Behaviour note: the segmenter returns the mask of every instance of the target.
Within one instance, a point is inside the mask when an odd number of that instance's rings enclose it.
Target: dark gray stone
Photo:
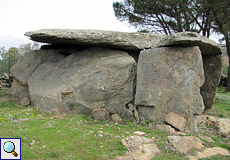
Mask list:
[[[157,47],[176,46],[199,46],[199,47],[201,51],[202,55],[211,55],[222,54],[222,52],[220,46],[214,41],[197,33],[193,32],[181,32],[171,35],[167,36],[161,39],[159,43],[155,46]]]
[[[103,48],[89,48],[89,49],[74,53],[57,62],[49,63],[51,62],[44,63],[38,67],[28,79],[28,82],[30,97],[34,105],[43,110],[54,112],[65,112],[74,114],[81,113],[90,115],[93,109],[104,107],[110,114],[115,113],[129,102],[133,100],[133,87],[134,78],[136,75],[136,63],[134,59],[126,53],[126,52]]]
[[[134,120],[133,112],[130,110],[125,108],[121,108],[118,110],[118,114],[123,117],[130,120]]]
[[[109,112],[104,108],[97,108],[93,110],[92,113],[92,117],[93,119],[102,120],[108,120],[109,118]]]
[[[214,103],[215,101],[216,90],[220,81],[221,75],[222,66],[223,64],[222,59],[222,55],[213,55],[209,56],[202,56],[203,60],[203,64],[205,76],[205,82],[200,89],[200,92],[203,98],[204,106],[205,104],[205,109],[210,109]]]
[[[156,34],[148,33],[142,33],[138,32],[130,33],[113,31],[91,30],[87,30],[65,29],[43,29],[41,30],[28,32],[24,34],[29,37],[34,41],[47,43],[54,44],[72,44],[92,47],[93,46],[107,47],[116,48],[135,51],[139,51],[146,48],[150,48],[156,45],[165,35]]]
[[[170,47],[154,48],[150,50],[145,50],[140,53],[139,61],[137,68],[137,85],[135,99],[135,103],[138,107],[139,112],[148,119],[152,119],[154,121],[164,121],[165,116],[169,113],[173,112],[183,117],[188,120],[193,117],[194,114],[200,114],[204,111],[204,106],[202,97],[200,94],[200,88],[204,82],[204,74],[201,53],[199,47],[178,47]],[[192,128],[194,126],[189,126]]]

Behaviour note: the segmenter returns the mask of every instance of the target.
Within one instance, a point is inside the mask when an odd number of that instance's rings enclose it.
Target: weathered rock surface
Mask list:
[[[230,119],[225,119],[227,118],[221,119],[222,118],[218,119],[216,126],[217,126],[218,130],[218,134],[225,136],[230,135]]]
[[[210,126],[217,131],[218,134],[225,136],[230,135],[230,119],[222,118],[218,118],[213,116],[205,115],[198,115],[196,119],[196,123],[201,126]]]
[[[205,126],[214,126],[215,124],[216,122],[217,124],[218,118],[213,116],[207,115],[198,115],[196,118],[196,122],[198,125]]]
[[[137,109],[135,109],[134,112],[134,116],[136,121],[139,122],[139,115]]]
[[[210,143],[211,142],[216,142],[211,138],[203,135],[199,135],[199,138],[206,140]]]
[[[109,112],[104,108],[97,108],[93,110],[92,113],[92,117],[93,119],[102,120],[108,120],[109,118]]]
[[[156,128],[158,130],[160,130],[166,132],[170,134],[175,134],[176,133],[175,129],[168,125],[162,124],[161,125],[157,125]]]
[[[216,89],[219,84],[221,76],[222,65],[223,65],[222,59],[222,55],[212,55],[208,56],[203,56],[203,64],[205,77],[205,81],[201,88],[200,87],[200,92],[203,98],[204,106],[205,104],[205,109],[210,109],[214,103],[215,101]]]
[[[130,110],[123,107],[118,110],[118,115],[119,115],[127,119],[132,120],[134,119],[133,112]]]
[[[20,100],[20,105],[25,106],[29,106],[31,102],[29,98],[30,97],[25,97]]]
[[[219,83],[221,77],[222,61],[221,57],[222,51],[219,45],[214,41],[205,37],[204,37],[197,33],[191,32],[180,32],[182,33],[177,33],[173,35],[167,36],[161,39],[161,40],[157,45],[158,47],[173,46],[181,46],[185,45],[190,46],[199,46],[202,55],[204,72],[205,74],[205,82],[202,86],[200,92],[203,98],[205,109],[210,109],[213,104],[215,100],[216,89]]]
[[[144,136],[146,134],[143,132],[139,131],[135,131],[133,134],[133,135]]]
[[[150,160],[155,157],[156,154],[161,152],[160,151],[158,147],[156,146],[158,145],[153,144],[143,144],[145,145],[141,145],[136,148],[136,149],[131,152],[126,152],[124,156],[118,156],[114,159],[119,160],[135,160],[133,159],[138,160]]]
[[[166,123],[170,124],[172,126],[180,131],[183,131],[185,127],[186,121],[187,120],[182,117],[172,112],[170,112],[170,113],[166,115],[165,119]]]
[[[28,76],[29,78],[32,74],[41,64],[49,62],[55,62],[59,61],[65,57],[65,55],[58,53],[54,50],[30,50],[32,51],[28,52],[12,67],[11,72],[14,78],[14,83],[13,83],[9,93],[9,96],[10,100],[14,101],[16,100],[20,100],[25,97],[29,97],[30,95],[29,91],[28,90]]]
[[[154,143],[153,139],[144,137],[136,136],[130,136],[128,137],[127,137],[121,140],[121,143],[129,150],[130,150],[134,149],[140,145],[145,144]]]
[[[127,105],[127,106],[129,110],[134,111],[136,108],[136,106],[130,103]]]
[[[128,153],[127,151],[124,156],[118,156],[114,159],[121,160],[128,160],[132,159],[141,160],[150,160],[155,157],[155,154],[160,153],[160,151],[157,146],[156,144],[155,146],[153,139],[143,137],[135,136],[130,136],[123,139],[122,138],[121,143],[128,149]]]
[[[205,146],[203,146],[203,142],[198,138],[193,136],[188,137],[174,136],[168,136],[168,139],[169,141],[178,152],[186,154],[184,153],[186,153],[192,149],[201,149]]]
[[[93,109],[103,107],[111,113],[116,113],[118,109],[132,101],[133,97],[133,80],[135,76],[136,66],[135,60],[125,52],[110,49],[96,48],[89,48],[89,49],[74,53],[58,61],[54,58],[51,63],[44,60],[46,62],[41,63],[41,59],[36,59],[40,65],[33,65],[32,61],[25,60],[30,64],[22,63],[17,63],[18,68],[24,69],[26,71],[21,71],[27,78],[20,76],[16,73],[17,69],[15,67],[14,76],[19,80],[21,84],[28,84],[31,101],[37,107],[46,111],[57,112],[64,112],[90,114]],[[43,55],[50,51],[39,51]],[[50,55],[46,55],[48,60]],[[33,53],[32,57],[36,56]]]
[[[139,33],[137,32],[133,33],[129,33],[113,31],[91,30],[86,30],[66,29],[42,29],[44,30],[33,31],[25,33],[25,35],[30,37],[33,41],[48,43],[53,44],[73,44],[87,46],[108,47],[129,50],[139,51],[146,48],[150,48],[156,45],[164,35],[147,33]]]
[[[64,55],[59,53],[55,50],[31,50],[31,51],[26,53],[23,57],[24,58],[20,59],[18,63],[14,65],[12,69],[11,68],[11,72],[14,78],[16,78],[23,86],[27,86],[28,79],[32,74],[41,64],[49,62],[57,62],[61,60],[66,56]]]
[[[203,100],[200,94],[200,88],[204,82],[204,73],[203,69],[201,53],[198,47],[164,47],[160,48],[155,48],[148,50],[141,51],[137,68],[137,84],[136,91],[135,102],[141,115],[145,115],[147,119],[151,119],[154,121],[164,121],[165,116],[169,113],[173,112],[185,118],[188,122],[190,118],[193,118],[193,114],[201,114],[204,109]],[[192,128],[195,126],[189,126]]]
[[[221,155],[228,156],[230,155],[228,150],[226,149],[225,149],[218,147],[214,147],[212,148],[207,148],[203,151],[201,152],[197,152],[196,157],[199,158],[206,158],[211,157],[215,155]]]
[[[111,117],[112,121],[115,123],[116,123],[120,124],[122,121],[121,117],[117,114],[113,114]]]
[[[222,54],[222,52],[220,46],[216,42],[197,33],[193,32],[179,32],[181,33],[176,33],[172,35],[164,37],[160,41],[156,46],[158,47],[175,46],[187,45],[188,46],[199,46],[199,47],[201,51],[202,55],[211,55]]]
[[[21,100],[21,99],[26,97],[30,97],[30,95],[28,91],[28,86],[26,86],[28,85],[24,86],[15,78],[14,77],[13,83],[10,89],[9,94],[9,100],[12,101],[16,101]]]

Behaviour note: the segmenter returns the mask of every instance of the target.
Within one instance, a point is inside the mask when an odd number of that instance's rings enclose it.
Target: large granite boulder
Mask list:
[[[221,76],[222,63],[221,57],[222,51],[220,47],[216,42],[197,33],[191,32],[181,32],[162,38],[156,46],[158,47],[177,46],[199,46],[202,55],[204,72],[205,74],[205,82],[201,88],[200,92],[203,98],[205,109],[210,109],[215,101],[215,99],[216,89],[219,83]]]
[[[111,113],[116,113],[121,108],[131,101],[132,101],[134,96],[133,93],[134,79],[136,75],[136,61],[130,56],[126,52],[103,48],[90,48],[79,52],[73,53],[59,61],[55,62],[49,62],[41,64],[28,78],[27,82],[28,82],[30,97],[33,104],[37,107],[43,110],[53,112],[64,112],[76,114],[76,113],[91,114],[92,110],[96,108],[104,108]]]
[[[20,100],[25,97],[30,97],[30,94],[28,90],[28,77],[31,76],[34,71],[42,64],[46,62],[56,62],[64,58],[66,56],[62,54],[56,52],[56,50],[32,50],[29,52],[25,53],[25,55],[12,67],[11,72],[14,78],[14,80],[12,86],[10,90],[9,95],[10,100],[14,101],[16,100]]]
[[[11,72],[16,79],[23,85],[26,86],[27,84],[28,77],[42,64],[48,62],[55,62],[59,61],[65,57],[65,55],[61,54],[56,52],[56,50],[31,50],[31,51],[26,53],[23,57],[23,58],[19,60],[19,62],[15,64],[11,70]]]
[[[148,33],[143,33],[139,32],[131,33],[113,31],[91,30],[86,30],[66,29],[44,29],[36,31],[31,31],[24,34],[29,37],[34,41],[47,43],[54,44],[71,44],[87,46],[95,46],[115,48],[122,49],[126,50],[139,51],[143,49],[150,48],[156,45],[165,35],[156,34]]]
[[[147,118],[156,121],[163,121],[166,115],[171,112],[175,113],[183,117],[188,120],[193,119],[193,114],[201,114],[204,109],[203,101],[200,92],[200,88],[204,82],[204,75],[202,59],[201,53],[199,47],[178,47],[167,47],[155,48],[148,50],[141,51],[137,68],[137,85],[136,90],[135,103],[138,107],[139,112]]]

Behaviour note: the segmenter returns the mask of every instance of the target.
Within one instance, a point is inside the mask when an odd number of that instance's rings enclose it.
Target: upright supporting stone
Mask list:
[[[205,77],[205,82],[201,88],[200,87],[200,92],[203,98],[204,106],[205,104],[205,109],[207,109],[211,108],[215,100],[216,89],[219,83],[220,78],[221,76],[222,62],[221,55],[223,50],[221,50],[220,45],[216,43],[216,42],[197,33],[191,32],[181,32],[162,38],[156,46],[160,47],[179,46],[199,46],[202,55]]]
[[[203,100],[200,94],[200,88],[204,82],[204,75],[202,59],[201,53],[199,47],[179,47],[175,46],[171,47],[154,48],[150,50],[145,50],[140,53],[139,60],[137,68],[137,85],[135,99],[135,103],[138,107],[139,112],[147,118],[156,121],[164,121],[165,116],[169,113],[173,112],[183,117],[188,120],[193,119],[193,114],[201,114],[204,109]]]
[[[210,55],[206,56],[202,56],[203,60],[204,71],[205,75],[205,82],[202,86],[200,90],[201,95],[202,95],[205,107],[205,109],[210,109],[214,103],[215,102],[215,98],[216,90],[220,80],[222,67],[222,55]]]

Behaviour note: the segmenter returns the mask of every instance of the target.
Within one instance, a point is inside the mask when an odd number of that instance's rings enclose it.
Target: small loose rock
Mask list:
[[[35,144],[35,140],[32,140],[31,144],[30,142],[30,146],[34,145]]]
[[[103,131],[99,131],[96,133],[100,134],[103,134]]]
[[[102,134],[98,134],[99,137],[103,137],[103,135]]]
[[[133,133],[133,135],[144,136],[145,134],[146,133],[139,131],[137,131]]]

